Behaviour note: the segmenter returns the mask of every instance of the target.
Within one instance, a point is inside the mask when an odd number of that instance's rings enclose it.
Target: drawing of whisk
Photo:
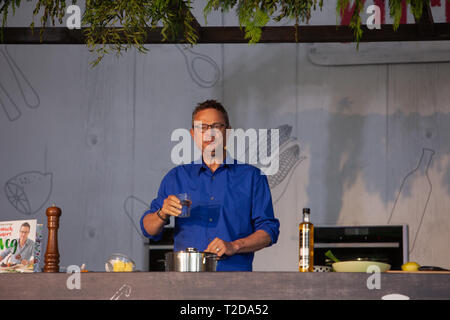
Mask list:
[[[189,75],[194,82],[199,86],[203,88],[208,88],[212,87],[216,85],[220,78],[220,69],[216,62],[210,57],[204,54],[199,53],[192,50],[186,46],[184,47],[177,44],[176,46],[178,50],[182,53],[185,59],[186,66],[188,70]],[[211,75],[211,79],[205,78],[199,71],[199,63],[208,66],[208,74]]]
[[[18,93],[22,98],[24,103],[28,108],[33,109],[37,108],[40,104],[39,96],[27,78],[8,51],[7,46],[3,46],[0,50],[0,69],[2,72],[2,76],[0,80],[0,105],[3,109],[9,121],[14,121],[20,118],[22,113],[19,108],[16,95],[16,89],[8,90],[12,86],[17,85],[18,89]]]

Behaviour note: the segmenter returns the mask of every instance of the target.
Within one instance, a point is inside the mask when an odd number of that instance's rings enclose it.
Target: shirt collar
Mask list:
[[[236,159],[232,158],[227,151],[225,162],[220,165],[218,169],[222,167],[229,168],[233,167],[231,166],[235,164],[236,164]],[[199,174],[204,170],[209,169],[203,160],[202,158],[202,162],[200,165],[199,163],[197,164],[198,170],[198,174]],[[195,164],[195,161],[194,162]]]

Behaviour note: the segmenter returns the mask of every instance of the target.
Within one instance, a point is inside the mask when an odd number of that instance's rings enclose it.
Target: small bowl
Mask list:
[[[126,256],[126,255],[118,253],[115,253],[110,256],[105,264],[105,270],[108,272],[130,272],[135,271],[136,266],[135,265],[134,261]]]
[[[337,272],[362,272],[360,273],[372,272],[373,269],[380,272],[384,272],[388,271],[391,267],[391,265],[385,263],[373,261],[359,261],[348,261],[336,262],[332,264],[333,270]]]

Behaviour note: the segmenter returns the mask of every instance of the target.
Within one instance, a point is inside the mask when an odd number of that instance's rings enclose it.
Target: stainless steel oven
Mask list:
[[[408,245],[408,230],[407,225],[380,225],[376,226],[315,226],[314,235],[314,265],[330,265],[331,261],[324,254],[329,250],[340,260],[368,259],[376,261],[389,263],[391,266],[391,270],[401,270],[401,265],[405,263],[409,260]]]

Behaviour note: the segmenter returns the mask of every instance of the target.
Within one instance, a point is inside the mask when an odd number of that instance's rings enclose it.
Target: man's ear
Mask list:
[[[192,127],[190,130],[191,137],[194,138],[194,131]]]

